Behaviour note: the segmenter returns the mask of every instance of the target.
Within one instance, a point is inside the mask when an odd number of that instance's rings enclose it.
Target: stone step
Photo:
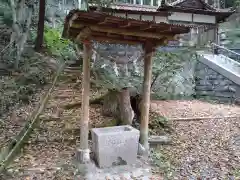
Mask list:
[[[198,51],[200,52],[197,52],[200,58],[199,57],[199,61],[206,65],[212,69],[225,77],[230,80],[239,85],[240,85],[240,63],[232,59],[221,54],[216,55],[214,54],[202,52]]]

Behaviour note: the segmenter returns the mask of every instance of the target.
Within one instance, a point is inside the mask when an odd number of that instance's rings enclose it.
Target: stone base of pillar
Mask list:
[[[138,151],[138,156],[144,157],[148,157],[149,153],[149,148],[144,148],[144,146],[140,143],[139,142]]]
[[[78,162],[83,164],[91,162],[90,161],[90,150],[88,149],[77,149],[76,156],[76,158]]]

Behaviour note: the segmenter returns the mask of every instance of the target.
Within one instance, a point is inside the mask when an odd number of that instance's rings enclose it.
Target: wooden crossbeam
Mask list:
[[[76,40],[79,41],[89,38],[90,35],[91,37],[91,30],[87,27],[86,27],[81,31],[79,31],[81,32],[77,35]]]
[[[123,28],[130,27],[132,25],[131,22],[127,22],[125,25],[121,25],[118,27]]]
[[[110,33],[118,34],[123,35],[135,36],[140,37],[152,38],[159,39],[163,38],[166,35],[162,35],[158,33],[152,33],[146,32],[136,31],[129,29],[130,30],[126,29],[116,28],[111,28],[101,27],[92,25],[88,27],[90,28],[90,29],[94,31]],[[170,34],[169,36],[171,36]]]
[[[177,40],[179,36],[178,35],[164,36],[163,35],[161,39],[152,38],[127,35],[118,34],[109,32],[105,32],[93,31],[86,27],[79,33],[77,32],[80,30],[76,29],[71,29],[71,32],[77,35],[75,36],[74,40],[80,42],[85,39],[94,40],[102,42],[107,41],[111,43],[132,44],[130,45],[142,44],[146,42],[146,41],[150,41],[157,46],[167,44],[169,40]]]
[[[153,28],[153,25],[149,24],[151,25],[147,25],[145,26],[140,28],[140,30],[144,30],[142,31],[147,30]]]
[[[107,42],[115,44],[125,44],[134,45],[143,44],[144,42],[145,41],[135,40],[131,40],[118,37],[114,37],[98,36],[91,36],[90,39],[93,40],[100,42],[104,42],[103,43]]]

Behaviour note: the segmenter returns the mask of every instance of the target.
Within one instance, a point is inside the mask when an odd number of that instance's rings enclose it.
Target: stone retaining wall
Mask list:
[[[196,94],[197,98],[206,98],[212,100],[217,100],[221,102],[236,103],[240,104],[240,85],[237,84],[215,71],[206,65],[200,62],[196,62],[195,75],[195,79],[196,87],[195,85]]]

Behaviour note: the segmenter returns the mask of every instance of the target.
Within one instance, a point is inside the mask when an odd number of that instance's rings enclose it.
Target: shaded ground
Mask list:
[[[171,167],[165,172],[165,177],[169,176],[169,179],[206,179],[204,178],[213,179],[233,179],[237,180],[240,179],[240,118],[240,107],[229,105],[224,105],[210,104],[205,102],[193,101],[168,101],[164,102],[152,102],[152,109],[171,118],[180,117],[188,117],[190,118],[198,116],[213,117],[220,117],[216,119],[212,118],[196,121],[173,121],[173,127],[175,131],[172,135],[173,143],[171,146],[165,146],[159,147],[158,152],[164,157],[169,160]],[[238,116],[238,118],[224,118],[224,116]]]
[[[72,102],[81,101],[81,87],[74,82],[67,83],[63,78],[58,84],[51,96],[47,107],[44,113],[41,117],[42,121],[39,127],[35,130],[20,156],[8,167],[8,173],[4,175],[3,179],[15,179],[24,180],[29,179],[46,180],[50,179],[63,180],[83,179],[81,173],[75,159],[76,144],[78,143],[80,134],[79,127],[80,122],[81,108],[76,108],[68,110],[64,109],[63,106]],[[96,127],[110,124],[114,119],[101,116],[101,106],[97,105],[92,105],[90,109],[90,127]],[[123,176],[129,177],[133,174],[141,176],[141,173],[136,173],[133,167],[133,171],[128,173],[117,173],[113,176],[118,177]],[[10,133],[3,129],[4,133],[8,139],[14,138],[14,135],[18,132]],[[26,121],[25,117],[18,113],[16,119],[23,118],[22,125]],[[92,92],[92,98],[99,95],[103,92]],[[25,114],[29,114],[32,110],[32,106],[30,109],[25,108],[26,112]],[[101,178],[105,179],[104,174],[101,174]],[[110,173],[106,173],[106,177],[108,177]],[[14,131],[22,129],[20,127]],[[91,141],[89,141],[90,147],[91,145]]]
[[[74,179],[76,169],[72,162],[76,147],[76,143],[79,139],[80,134],[79,129],[80,113],[81,109],[64,110],[62,106],[67,103],[71,103],[72,101],[76,101],[81,98],[81,93],[80,88],[72,88],[75,86],[75,82],[67,84],[62,80],[57,86],[52,94],[45,112],[40,118],[44,120],[40,124],[39,128],[35,129],[28,143],[25,147],[20,157],[16,159],[9,169],[10,174],[4,178],[7,179],[27,179],[25,178],[36,179]],[[90,125],[95,126],[104,121],[100,115],[100,107],[96,106],[90,108],[90,119],[93,120]],[[18,132],[10,133],[3,129],[4,133],[8,139],[12,138]],[[25,116],[19,114],[18,119],[23,118],[22,125],[26,121]],[[26,114],[32,112],[32,107],[28,111],[26,108]],[[105,122],[112,120],[110,119],[104,118]],[[17,130],[21,130],[20,126]]]
[[[159,162],[160,169],[154,168],[156,176],[152,179],[159,179],[163,176],[167,179],[193,179],[206,177],[212,179],[216,178],[221,179],[229,175],[237,177],[240,163],[239,159],[240,131],[240,120],[237,118],[231,118],[225,119],[224,116],[240,116],[240,108],[236,106],[210,104],[205,102],[195,101],[152,101],[151,108],[153,111],[170,118],[183,117],[191,117],[203,116],[210,118],[200,121],[173,121],[173,125],[174,131],[172,135],[173,141],[172,145],[158,147],[157,151],[164,159]],[[79,140],[79,125],[81,109],[79,108],[67,110],[63,109],[63,105],[81,100],[81,88],[74,82],[67,83],[63,78],[58,84],[51,96],[48,106],[44,113],[41,117],[42,121],[39,128],[35,129],[31,138],[21,154],[8,169],[8,175],[3,176],[3,179],[24,179],[49,180],[47,179],[65,180],[82,179],[78,170],[79,168],[74,160],[76,144]],[[17,134],[26,120],[27,114],[28,116],[35,106],[32,105],[22,108],[21,113],[14,113],[9,120],[10,130],[5,128],[1,129],[1,143],[6,142]],[[91,127],[96,127],[113,121],[113,119],[101,116],[101,106],[95,105],[90,108],[90,115]],[[11,129],[14,123],[21,123],[16,129]],[[100,92],[92,92],[93,97],[102,93]],[[210,119],[217,116],[219,119]],[[168,163],[167,167],[162,163]]]

